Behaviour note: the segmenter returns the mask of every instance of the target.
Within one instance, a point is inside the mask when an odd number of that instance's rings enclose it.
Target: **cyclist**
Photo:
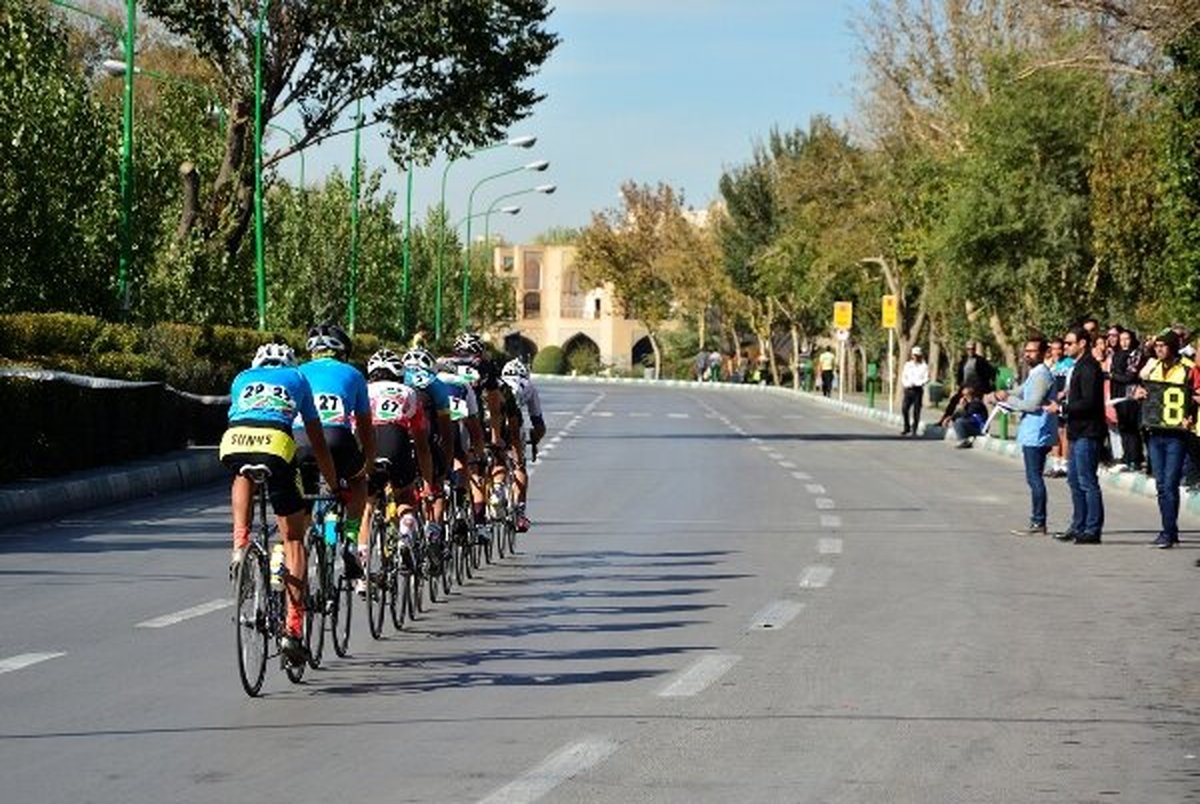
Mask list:
[[[450,395],[451,437],[454,443],[453,450],[454,461],[451,476],[456,494],[465,496],[467,492],[467,473],[479,465],[483,455],[483,433],[477,401],[470,376],[458,373],[456,366],[444,360],[435,365],[437,376],[446,386]]]
[[[521,360],[514,358],[504,365],[501,375],[502,381],[511,388],[521,422],[524,418],[521,412],[527,413],[529,422],[529,442],[536,459],[537,446],[545,434],[545,424],[538,392],[529,375],[528,369]],[[527,532],[530,524],[526,512],[529,480],[525,464],[524,429],[519,423],[516,438],[510,441],[510,451],[514,460],[514,481],[517,493],[516,524],[518,532]]]
[[[311,386],[326,441],[335,464],[337,477],[346,480],[350,492],[343,523],[342,540],[358,540],[358,551],[345,551],[346,575],[358,587],[366,587],[362,569],[368,545],[359,534],[367,493],[366,467],[374,465],[376,449],[369,397],[366,380],[359,370],[346,362],[352,351],[352,341],[342,328],[332,322],[312,326],[308,332],[307,347],[312,359],[298,368]],[[302,431],[296,430],[302,480],[306,493],[315,494],[317,490],[317,477],[309,458],[312,453],[309,442]]]
[[[447,359],[470,384],[476,396],[477,419],[488,443],[502,443],[502,426],[504,399],[498,370],[494,361],[487,356],[483,340],[477,333],[468,331],[459,335],[455,342],[453,355]],[[483,465],[481,461],[471,466],[471,487],[475,521],[483,523],[485,511],[485,482]],[[477,536],[481,541],[487,538],[485,529],[480,529]],[[483,427],[485,416],[489,427]]]
[[[308,525],[308,513],[297,484],[296,447],[292,431],[294,421],[301,422],[319,470],[333,489],[339,489],[334,462],[326,443],[310,385],[296,367],[295,353],[285,344],[268,343],[259,347],[249,368],[239,373],[232,382],[229,426],[222,438],[219,455],[223,464],[235,473],[230,493],[233,524],[232,578],[249,544],[254,490],[253,481],[237,473],[248,464],[264,464],[271,471],[267,479],[268,494],[283,539],[287,584],[287,608],[285,634],[279,643],[287,659],[296,665],[306,659],[302,634],[304,611],[302,580],[308,577],[303,537]]]
[[[432,571],[438,573],[448,545],[442,537],[442,524],[445,513],[445,500],[442,492],[447,472],[453,461],[453,446],[450,413],[450,395],[448,387],[435,374],[435,359],[423,346],[407,350],[402,359],[405,370],[404,383],[416,389],[427,418],[430,422],[429,443],[433,459],[433,482],[423,490],[431,504],[431,515],[426,525],[426,535],[431,547]]]
[[[433,487],[434,476],[429,437],[429,425],[416,389],[403,383],[405,370],[400,356],[390,349],[382,349],[371,356],[368,362],[368,389],[378,456],[390,460],[387,472],[374,472],[371,476],[368,501],[364,513],[359,539],[360,544],[369,539],[369,524],[375,497],[384,483],[390,483],[396,500],[401,549],[410,562],[411,539],[416,526],[413,510],[416,503],[413,484],[419,473],[426,487]]]

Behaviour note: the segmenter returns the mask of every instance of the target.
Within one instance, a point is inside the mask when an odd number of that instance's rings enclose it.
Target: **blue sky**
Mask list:
[[[644,183],[666,182],[684,190],[688,203],[701,208],[714,198],[721,169],[746,161],[754,144],[774,127],[804,126],[812,115],[825,112],[840,121],[852,115],[857,43],[848,26],[866,0],[559,0],[548,26],[563,39],[533,84],[547,96],[528,119],[514,126],[510,134],[537,134],[540,142],[531,150],[500,148],[452,166],[446,200],[455,219],[464,213],[470,187],[482,177],[539,158],[552,162],[546,173],[519,173],[485,184],[476,194],[476,210],[501,194],[552,181],[560,188],[553,196],[528,195],[514,201],[524,209],[517,217],[493,216],[492,230],[520,243],[553,226],[585,226],[593,211],[616,206],[619,184],[630,179]],[[350,137],[342,137],[307,153],[310,183],[337,163],[347,170],[351,160]],[[437,200],[442,164],[437,162],[414,173],[414,221]],[[400,191],[404,176],[389,161],[380,135],[366,133],[362,152],[370,167],[387,166],[385,186]],[[294,164],[284,174],[295,180]]]

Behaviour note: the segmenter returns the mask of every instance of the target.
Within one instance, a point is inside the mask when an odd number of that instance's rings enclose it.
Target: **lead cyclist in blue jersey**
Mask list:
[[[250,367],[237,375],[232,383],[228,428],[221,439],[220,461],[234,473],[231,491],[233,530],[233,552],[231,558],[231,576],[236,576],[236,569],[248,545],[255,483],[238,473],[243,466],[254,464],[264,465],[271,471],[266,485],[272,509],[277,518],[284,545],[288,601],[285,634],[280,643],[285,656],[294,664],[305,660],[302,633],[304,602],[302,579],[307,578],[306,557],[302,539],[308,525],[308,513],[299,489],[293,421],[301,422],[317,465],[331,488],[338,488],[335,466],[327,446],[309,384],[296,368],[295,353],[285,344],[268,343],[259,348]]]

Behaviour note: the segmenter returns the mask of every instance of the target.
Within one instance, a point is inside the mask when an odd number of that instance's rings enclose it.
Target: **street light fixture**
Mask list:
[[[447,177],[450,168],[456,160],[448,160],[443,170],[440,197],[440,213],[443,217],[442,228],[439,238],[436,268],[435,331],[435,339],[440,340],[442,332],[442,300],[444,256],[446,235],[445,226],[446,207],[445,201]],[[494,143],[468,152],[462,158],[469,159],[483,152],[506,146],[527,149],[537,143],[537,137],[532,135],[523,135]]]
[[[532,193],[553,194],[557,189],[556,184],[543,184],[537,186],[501,195],[493,200],[484,216],[485,226],[484,243],[490,243],[490,216],[496,209],[496,205],[504,200]]]
[[[469,318],[470,275],[471,233],[471,222],[473,218],[473,200],[475,192],[484,184],[492,180],[523,171],[542,172],[548,169],[550,163],[546,160],[537,160],[527,164],[489,175],[478,181],[473,187],[469,195],[466,222],[466,231],[463,266],[463,286],[462,329],[467,329]]]
[[[210,104],[209,113],[217,118],[223,130],[226,126],[227,116],[216,92],[206,85],[146,68],[135,66],[133,70],[135,76],[147,77],[153,80],[183,87],[198,92],[203,93]],[[124,77],[128,69],[127,62],[115,59],[107,59],[101,63],[100,68],[104,73],[112,77]]]
[[[122,144],[120,170],[121,215],[120,219],[121,235],[118,276],[118,290],[124,315],[128,316],[130,308],[129,274],[132,252],[133,156],[134,70],[124,70],[122,113]],[[136,0],[126,0],[125,31],[105,17],[66,0],[50,0],[54,5],[74,11],[94,19],[111,31],[122,45],[126,62],[132,65],[135,61],[134,45],[136,38],[136,25],[137,15]]]

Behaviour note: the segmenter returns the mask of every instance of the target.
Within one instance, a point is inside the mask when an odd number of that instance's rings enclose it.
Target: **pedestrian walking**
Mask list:
[[[1021,416],[1017,432],[1017,444],[1021,448],[1027,484],[1031,495],[1031,509],[1028,527],[1011,531],[1016,536],[1037,536],[1046,534],[1047,512],[1047,492],[1043,474],[1047,458],[1052,447],[1057,441],[1058,417],[1047,408],[1055,395],[1055,382],[1046,360],[1048,345],[1044,338],[1038,337],[1025,342],[1023,359],[1030,372],[1018,391],[1010,393],[1004,390],[995,391],[995,399],[1006,409],[1020,412]]]
[[[1049,405],[1051,411],[1065,415],[1068,446],[1068,469],[1067,480],[1072,499],[1072,519],[1066,530],[1055,534],[1056,539],[1082,544],[1097,544],[1101,542],[1104,519],[1103,499],[1098,477],[1100,455],[1107,432],[1104,401],[1103,377],[1099,363],[1091,354],[1091,343],[1087,331],[1080,327],[1070,330],[1063,339],[1064,352],[1075,361],[1067,377],[1065,398]]]
[[[920,417],[925,385],[929,382],[929,369],[920,346],[912,346],[910,358],[904,365],[901,372],[903,429],[901,435],[917,435],[920,422]]]
[[[832,350],[827,347],[818,355],[818,363],[821,373],[822,394],[828,398],[831,394],[833,382],[836,357]]]

